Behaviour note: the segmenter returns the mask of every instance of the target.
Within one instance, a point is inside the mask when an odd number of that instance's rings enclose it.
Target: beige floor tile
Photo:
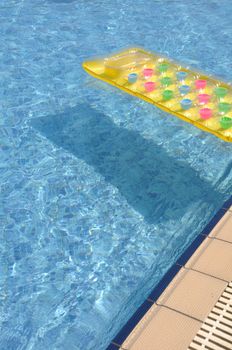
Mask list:
[[[201,246],[189,261],[186,265],[187,268],[193,269],[198,271],[203,272],[212,276],[223,279],[229,282],[232,280],[232,244],[221,240],[207,238]]]
[[[179,311],[203,321],[210,311],[227,285],[227,282],[222,281],[212,277],[190,270],[186,270],[182,269],[178,274],[171,284],[161,296],[158,300],[158,304],[167,306],[175,310]]]
[[[223,217],[210,233],[209,237],[214,237],[216,238],[225,240],[232,243],[232,211],[227,211],[225,215]]]
[[[195,320],[166,308],[157,306],[154,305],[148,312],[136,327],[123,344],[123,349],[134,350],[186,350],[200,327],[201,322]]]

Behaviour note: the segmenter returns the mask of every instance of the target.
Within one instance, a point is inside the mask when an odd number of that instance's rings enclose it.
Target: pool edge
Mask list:
[[[205,240],[217,224],[228,211],[232,205],[232,195],[222,206],[213,217],[200,233],[181,255],[166,273],[161,280],[155,287],[144,301],[138,308],[132,316],[127,322],[121,329],[108,346],[105,350],[113,350],[122,349],[122,345],[126,339],[138,323],[161,295],[171,282],[180,270],[187,262],[192,256],[199,247]]]

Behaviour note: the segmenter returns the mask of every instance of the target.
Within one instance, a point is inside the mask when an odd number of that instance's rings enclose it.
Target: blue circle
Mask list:
[[[190,86],[188,85],[181,85],[179,88],[180,93],[183,95],[185,95],[189,93],[190,91]]]
[[[183,109],[189,109],[192,105],[192,100],[188,99],[184,99],[181,101],[181,105]]]
[[[128,82],[133,83],[135,83],[137,80],[137,73],[130,73],[128,76]]]
[[[184,80],[187,76],[187,72],[183,71],[178,71],[176,74],[178,80],[180,81]]]

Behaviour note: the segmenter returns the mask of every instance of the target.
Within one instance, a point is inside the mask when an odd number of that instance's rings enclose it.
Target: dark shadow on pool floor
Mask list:
[[[82,159],[91,166],[104,177],[106,181],[117,187],[120,192],[134,209],[143,215],[147,222],[152,223],[171,218],[175,220],[182,217],[188,206],[200,200],[209,204],[216,201],[219,205],[223,200],[220,194],[213,189],[208,182],[201,179],[196,172],[185,163],[179,161],[172,157],[161,147],[144,138],[137,132],[120,127],[114,124],[110,118],[83,104],[68,110],[62,114],[33,119],[32,126],[54,143]]]

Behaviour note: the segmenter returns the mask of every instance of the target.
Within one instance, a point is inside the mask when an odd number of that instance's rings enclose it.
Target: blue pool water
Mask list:
[[[172,58],[232,81],[231,59],[232,53],[232,5],[230,0],[193,1],[123,0],[2,0],[0,6],[0,153],[0,221],[1,225],[0,244],[0,350],[67,350],[103,350],[163,275],[230,195],[232,187],[232,146],[154,107],[91,78],[81,68],[82,61],[94,55],[103,55],[115,50],[133,45],[140,46],[166,54]]]

